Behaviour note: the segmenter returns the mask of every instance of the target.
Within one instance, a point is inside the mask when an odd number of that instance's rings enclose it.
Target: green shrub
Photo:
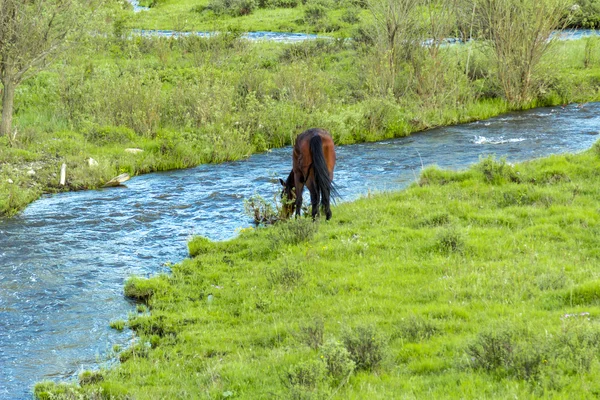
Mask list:
[[[350,356],[356,365],[356,370],[373,370],[378,368],[384,361],[386,354],[387,341],[383,337],[373,326],[360,326],[354,329],[348,330],[343,333],[342,341]]]
[[[328,374],[333,378],[336,383],[348,378],[354,370],[356,366],[355,362],[351,358],[350,354],[346,348],[339,342],[332,340],[323,345],[320,350],[322,359],[324,360]]]
[[[301,269],[286,266],[280,269],[270,270],[267,273],[267,279],[272,286],[280,285],[287,289],[291,289],[301,283],[303,277],[303,273]]]
[[[518,175],[512,165],[506,162],[506,159],[496,160],[492,156],[488,156],[475,165],[475,170],[481,173],[485,181],[492,184],[501,184],[505,182],[519,182],[520,180]]]
[[[327,13],[331,6],[330,2],[326,0],[308,0],[305,6],[304,13],[305,20],[310,24],[315,25],[321,22],[327,15]]]
[[[253,219],[254,223],[258,225],[260,224],[271,225],[280,220],[280,213],[276,206],[259,195],[255,195],[244,201],[244,211],[247,216]]]
[[[290,367],[286,373],[287,383],[288,387],[300,387],[308,389],[316,389],[325,381],[326,375],[326,370],[325,366],[322,362],[310,360],[312,361],[301,362]]]

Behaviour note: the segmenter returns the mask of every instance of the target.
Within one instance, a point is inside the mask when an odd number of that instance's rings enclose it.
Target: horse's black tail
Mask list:
[[[310,140],[310,149],[312,156],[312,162],[315,184],[315,188],[322,201],[325,199],[332,199],[335,203],[335,198],[340,196],[330,177],[323,151],[322,140],[319,135],[315,135]]]

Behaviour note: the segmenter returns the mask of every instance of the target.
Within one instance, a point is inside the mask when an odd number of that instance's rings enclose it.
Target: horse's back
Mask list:
[[[294,169],[306,179],[308,176],[310,168],[313,162],[313,157],[310,148],[311,140],[316,137],[320,137],[324,157],[326,162],[330,177],[330,179],[333,179],[333,172],[335,165],[336,158],[333,140],[331,135],[327,130],[320,128],[312,128],[303,132],[297,137],[294,149],[293,159]]]

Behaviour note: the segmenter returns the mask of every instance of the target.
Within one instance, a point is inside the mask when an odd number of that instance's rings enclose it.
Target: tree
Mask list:
[[[15,89],[23,80],[33,75],[46,66],[49,61],[59,54],[79,37],[86,26],[98,5],[100,0],[0,0],[0,81],[3,85],[2,98],[2,117],[0,125],[0,136],[8,135],[11,131],[12,125]]]
[[[569,0],[480,0],[478,4],[479,19],[482,24],[481,31],[484,39],[491,48],[496,68],[497,77],[504,94],[505,100],[514,107],[521,107],[533,98],[535,85],[534,75],[542,57],[552,44],[551,33],[565,24],[565,14],[569,4]]]

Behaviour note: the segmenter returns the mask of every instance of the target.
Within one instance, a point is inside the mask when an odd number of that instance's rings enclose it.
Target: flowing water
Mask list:
[[[253,156],[243,161],[206,165],[191,169],[145,175],[133,178],[126,187],[46,196],[30,205],[22,214],[14,218],[0,221],[0,399],[29,399],[32,383],[45,379],[69,379],[83,368],[94,368],[104,363],[114,343],[127,344],[132,338],[131,332],[118,333],[108,327],[110,320],[125,319],[133,307],[122,295],[123,281],[132,274],[149,275],[168,270],[166,263],[179,261],[187,255],[186,242],[191,235],[200,234],[219,241],[235,236],[237,229],[251,224],[243,214],[243,199],[257,193],[269,198],[277,186],[277,178],[286,176],[291,167],[291,148],[284,148]],[[441,128],[400,139],[339,147],[335,179],[345,202],[368,192],[402,188],[414,181],[422,165],[436,164],[444,168],[461,169],[477,161],[483,155],[506,156],[511,163],[556,153],[576,152],[589,148],[600,136],[600,102],[586,105],[536,109],[463,125]]]

